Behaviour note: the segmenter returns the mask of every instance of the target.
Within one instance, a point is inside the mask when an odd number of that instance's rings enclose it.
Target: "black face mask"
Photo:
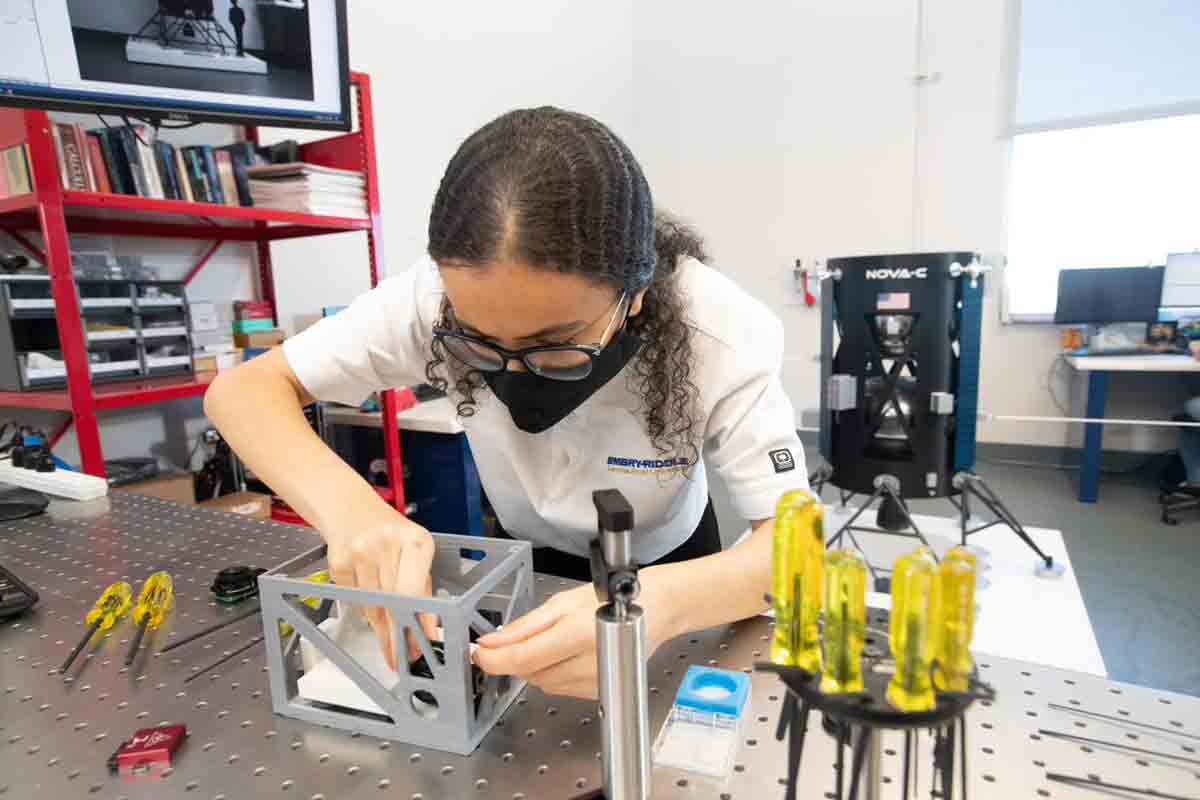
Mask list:
[[[621,329],[594,360],[592,371],[586,378],[575,381],[562,381],[546,378],[530,372],[508,371],[484,374],[484,379],[495,396],[507,407],[516,426],[524,432],[535,434],[546,431],[579,407],[618,373],[637,354],[641,344],[641,339]]]

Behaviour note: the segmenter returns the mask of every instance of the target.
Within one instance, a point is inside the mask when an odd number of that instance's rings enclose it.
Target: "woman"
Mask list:
[[[766,308],[702,262],[701,242],[685,227],[654,214],[649,187],[632,153],[610,130],[592,118],[551,108],[511,111],[472,134],[452,157],[435,198],[429,224],[428,258],[362,296],[349,308],[294,337],[278,349],[219,376],[206,395],[205,410],[248,465],[320,531],[328,543],[330,568],[337,583],[411,594],[427,593],[433,548],[429,533],[391,508],[311,431],[300,408],[315,399],[357,403],[374,390],[428,381],[449,391],[467,435],[481,481],[504,534],[533,542],[537,570],[585,579],[587,550],[597,522],[590,493],[601,488],[619,488],[635,509],[635,543],[651,650],[675,635],[747,617],[760,611],[770,582],[772,509],[781,492],[807,485],[792,407],[780,384],[783,326]],[[550,693],[596,696],[593,588],[586,585],[557,594],[539,608],[478,641],[477,662],[488,673],[520,676]],[[736,509],[754,528],[747,540],[723,553],[708,496],[705,462],[724,478]],[[377,610],[367,613],[393,670],[397,662],[387,617]]]

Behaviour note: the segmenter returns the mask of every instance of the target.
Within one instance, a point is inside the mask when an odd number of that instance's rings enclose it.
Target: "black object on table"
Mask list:
[[[39,594],[0,564],[0,619],[5,619],[17,616],[24,613],[33,607],[39,599]]]

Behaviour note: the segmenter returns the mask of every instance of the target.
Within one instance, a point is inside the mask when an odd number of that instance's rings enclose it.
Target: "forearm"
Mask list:
[[[766,607],[764,596],[770,588],[773,520],[767,520],[756,525],[750,536],[733,548],[703,558],[646,568],[645,580],[653,584],[654,608],[648,608],[648,614],[660,614],[662,641],[685,633],[747,618],[762,612]]]
[[[303,413],[303,403],[308,400],[301,389],[279,373],[287,368],[281,352],[276,350],[216,377],[205,396],[205,412],[238,455],[254,473],[324,535],[359,518],[361,521],[395,514],[367,482],[329,448],[313,431]]]

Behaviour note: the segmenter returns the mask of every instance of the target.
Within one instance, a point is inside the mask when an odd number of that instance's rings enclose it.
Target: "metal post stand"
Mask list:
[[[617,489],[593,492],[598,518],[599,539],[592,542],[591,553],[592,576],[598,596],[604,604],[596,611],[596,625],[600,712],[602,720],[602,768],[604,796],[608,800],[649,800],[650,786],[649,725],[644,612],[634,601],[639,591],[636,563],[632,554],[633,509]]]

